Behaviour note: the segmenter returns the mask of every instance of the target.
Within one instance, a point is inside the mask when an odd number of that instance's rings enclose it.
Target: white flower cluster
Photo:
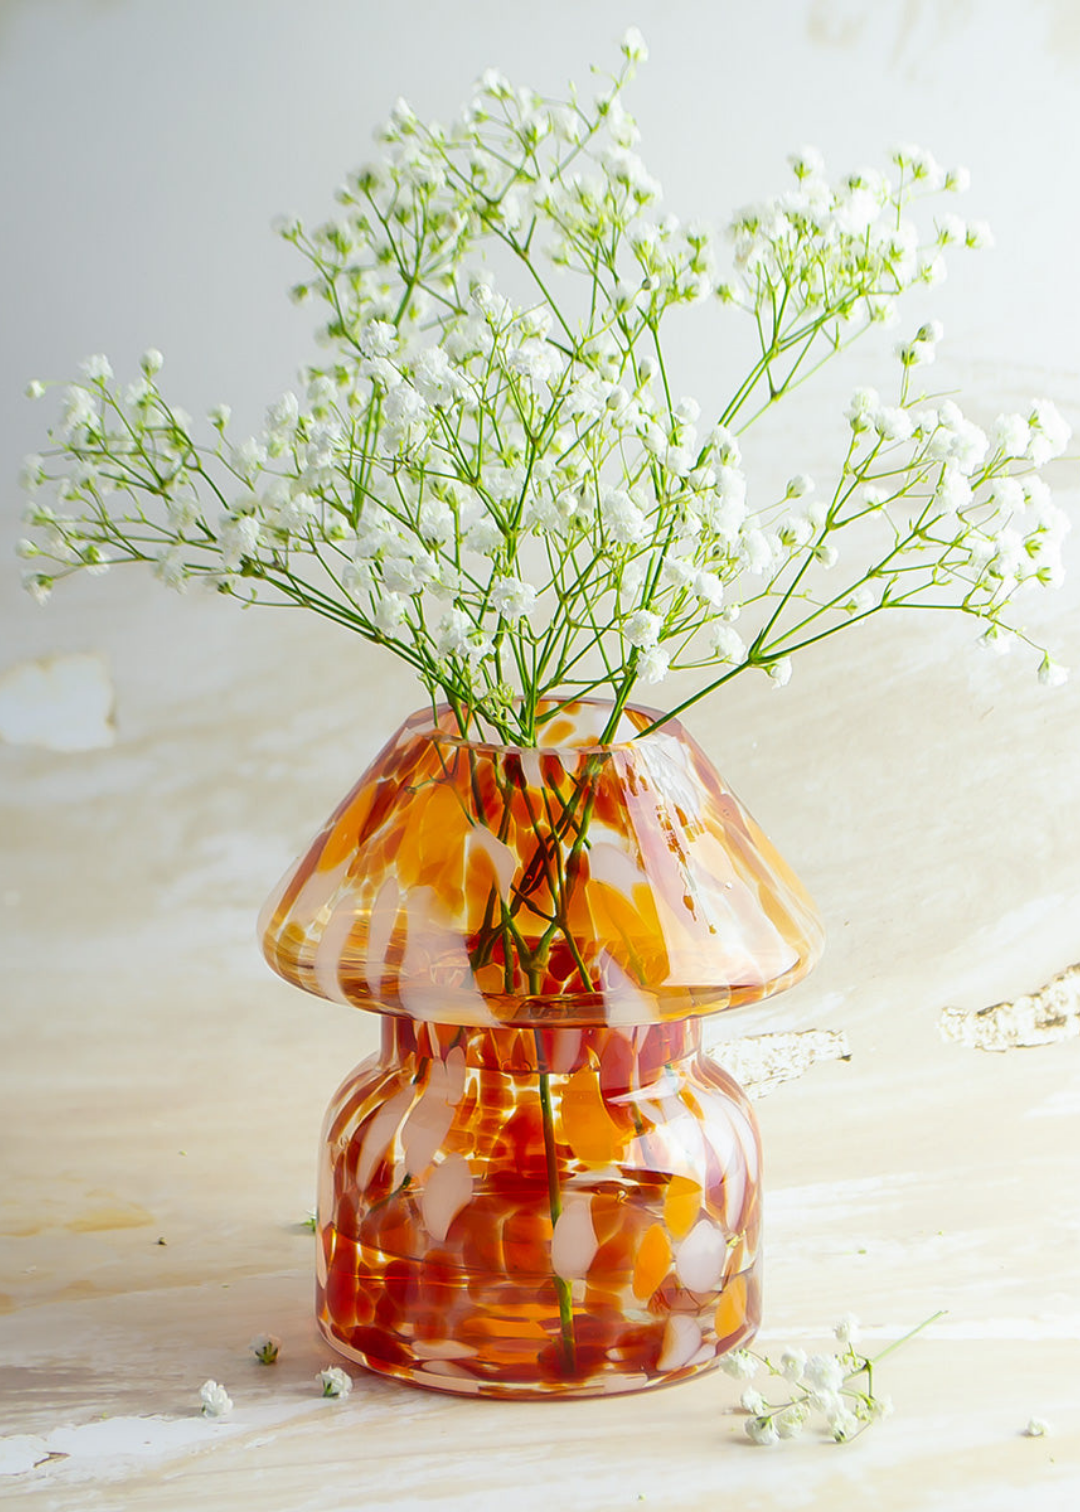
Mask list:
[[[947,274],[941,249],[952,241],[976,245],[963,224],[948,216],[929,236],[922,236],[915,221],[904,213],[916,195],[943,190],[960,191],[967,186],[967,170],[943,171],[929,154],[914,148],[898,148],[892,156],[898,170],[896,178],[877,170],[861,170],[830,185],[820,153],[808,147],[790,157],[797,187],[739,213],[730,227],[741,284],[726,287],[725,297],[768,314],[772,329],[771,347],[798,346],[808,312],[828,311],[841,326],[853,320],[889,324],[896,318],[895,299],[913,284],[938,284]]]
[[[232,1412],[234,1404],[225,1387],[216,1381],[209,1378],[200,1389],[199,1398],[202,1416],[217,1418],[228,1416]],[[341,1367],[331,1366],[320,1371],[313,1379],[321,1397],[344,1400],[350,1394],[353,1384],[351,1376]],[[280,1349],[280,1341],[275,1335],[261,1334],[252,1339],[250,1349],[260,1363],[267,1365],[276,1363]]]
[[[1004,635],[999,617],[1018,591],[1040,586],[1058,587],[1063,578],[1062,544],[1072,524],[1034,469],[1061,454],[1069,440],[1069,429],[1049,400],[1033,400],[1027,413],[1000,414],[988,432],[966,418],[956,403],[884,405],[874,390],[859,389],[847,412],[852,434],[847,485],[841,497],[848,514],[834,518],[834,531],[852,518],[878,513],[889,522],[890,551],[874,573],[877,594],[893,594],[892,601],[936,603],[944,592],[960,596],[963,608],[985,620],[990,636]],[[901,588],[900,573],[908,571],[913,558],[927,566],[914,590]],[[869,581],[851,607],[862,612],[872,603]],[[898,506],[907,510],[907,530],[899,533]],[[929,341],[925,327],[911,346]]]
[[[860,1331],[857,1319],[849,1313],[835,1325],[834,1335],[845,1347],[840,1354],[809,1354],[798,1348],[785,1348],[776,1362],[741,1348],[721,1358],[720,1368],[739,1382],[752,1381],[762,1368],[771,1376],[787,1383],[788,1400],[770,1404],[759,1390],[748,1385],[741,1394],[740,1406],[746,1414],[745,1433],[756,1445],[771,1446],[783,1439],[797,1438],[817,1413],[832,1440],[846,1442],[892,1413],[891,1399],[874,1392],[872,1372],[875,1362],[855,1350]],[[866,1376],[865,1389],[853,1383]]]
[[[452,127],[426,124],[400,100],[379,135],[382,157],[340,186],[336,216],[308,233],[295,217],[278,224],[309,265],[293,296],[325,307],[318,335],[330,356],[270,407],[258,436],[233,438],[227,405],[210,411],[211,445],[199,443],[191,417],[165,400],[157,381],[162,354],[147,351],[137,381],[121,389],[105,356],[91,357],[65,394],[51,452],[27,460],[29,589],[44,600],[58,577],[135,559],[179,592],[196,581],[243,600],[303,605],[393,650],[461,713],[511,740],[535,741],[538,703],[606,689],[619,708],[637,681],[655,685],[673,669],[714,669],[698,697],[752,665],[784,685],[794,652],[849,620],[902,603],[932,602],[976,615],[993,642],[1010,638],[1005,609],[1019,588],[1059,582],[1065,521],[1035,470],[1062,451],[1068,431],[1046,400],[982,433],[952,404],[920,404],[911,395],[912,376],[933,358],[942,330],[932,321],[900,348],[900,399],[890,407],[866,389],[851,404],[852,447],[832,495],[796,474],[781,501],[751,501],[736,432],[783,396],[814,348],[826,355],[893,315],[897,299],[911,285],[939,281],[947,246],[987,244],[986,229],[945,214],[920,234],[910,210],[925,194],[965,189],[964,170],[942,171],[927,152],[898,147],[892,176],[864,171],[831,185],[811,148],[792,157],[796,188],[735,218],[735,279],[718,283],[716,240],[708,229],[661,212],[661,189],[635,151],[639,133],[621,94],[648,49],[634,28],[623,38],[621,67],[592,101],[551,102],[489,70]],[[697,401],[672,395],[659,329],[670,308],[716,297],[753,318],[761,353],[715,422],[703,424]],[[881,556],[837,575],[842,528],[876,510],[885,532]],[[1044,681],[1062,675],[1044,656]]]

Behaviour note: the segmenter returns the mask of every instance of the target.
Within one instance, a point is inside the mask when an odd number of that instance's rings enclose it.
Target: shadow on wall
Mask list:
[[[884,7],[879,0],[810,0],[806,20],[806,34],[810,43],[835,49],[854,48],[863,42],[872,19],[892,33],[890,67],[911,74],[921,67],[929,51],[977,21],[976,0],[896,0]],[[1075,0],[1035,0],[1046,17],[1043,45],[1051,59],[1070,62],[1080,59],[1080,9]]]

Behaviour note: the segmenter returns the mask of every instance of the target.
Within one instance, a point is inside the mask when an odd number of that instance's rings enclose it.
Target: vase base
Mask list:
[[[752,1337],[760,1321],[760,1159],[753,1111],[739,1086],[701,1051],[699,1024],[579,1031],[472,1031],[386,1020],[383,1054],[357,1068],[336,1094],[327,1117],[317,1219],[317,1317],[327,1340],[344,1355],[378,1373],[455,1394],[508,1397],[595,1396],[646,1389],[695,1374]]]
[[[481,1362],[447,1358],[409,1358],[391,1361],[371,1351],[359,1349],[343,1341],[321,1317],[318,1327],[329,1345],[340,1355],[371,1372],[416,1387],[450,1394],[498,1399],[537,1400],[545,1398],[604,1397],[657,1389],[685,1381],[713,1370],[724,1355],[751,1342],[757,1329],[748,1323],[738,1336],[720,1350],[713,1346],[700,1350],[680,1367],[662,1371],[609,1371],[575,1379],[567,1376],[548,1377],[535,1370],[527,1379],[522,1371],[515,1380],[505,1373],[486,1376],[477,1373],[485,1368]]]
[[[396,1326],[390,1327],[384,1296],[383,1318],[361,1323],[354,1313],[351,1326],[328,1308],[329,1294],[320,1287],[316,1315],[321,1332],[334,1350],[373,1372],[427,1388],[462,1395],[502,1398],[531,1398],[625,1394],[681,1381],[712,1368],[724,1355],[747,1344],[755,1336],[761,1316],[760,1262],[756,1259],[745,1271],[730,1277],[718,1293],[706,1297],[684,1291],[666,1298],[681,1310],[652,1311],[639,1307],[623,1313],[595,1297],[574,1311],[567,1329],[542,1287],[514,1288],[517,1296],[478,1311],[416,1309],[396,1316]],[[371,1298],[365,1286],[353,1295]]]

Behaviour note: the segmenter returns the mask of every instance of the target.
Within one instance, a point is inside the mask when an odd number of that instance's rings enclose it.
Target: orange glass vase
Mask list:
[[[586,700],[557,713],[545,727],[543,748],[516,748],[464,741],[448,708],[413,715],[389,743],[267,903],[259,923],[269,964],[298,987],[384,1014],[381,1052],[354,1070],[329,1108],[319,1174],[318,1319],[332,1346],[371,1369],[441,1390],[496,1396],[587,1395],[635,1390],[696,1374],[751,1337],[760,1317],[760,1146],[745,1093],[701,1051],[701,1016],[775,994],[807,972],[822,949],[821,925],[805,890],[677,722],[635,739],[658,716],[628,708],[612,742],[596,744],[609,711]]]

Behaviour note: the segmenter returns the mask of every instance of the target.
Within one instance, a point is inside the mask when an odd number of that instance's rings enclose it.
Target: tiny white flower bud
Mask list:
[[[282,213],[273,217],[271,221],[271,228],[274,233],[286,239],[290,239],[298,235],[302,229],[299,217],[294,213]]]
[[[697,400],[692,397],[683,397],[675,408],[675,419],[682,424],[694,424],[700,416],[700,406]]]
[[[203,1415],[209,1417],[222,1417],[228,1414],[233,1409],[233,1403],[225,1388],[214,1380],[210,1379],[205,1382],[199,1392]]]
[[[947,213],[940,216],[937,222],[938,230],[938,241],[940,245],[948,245],[965,242],[966,237],[966,225],[961,218],[951,213]]]
[[[759,1366],[757,1359],[748,1351],[744,1349],[737,1349],[720,1357],[718,1361],[719,1368],[727,1375],[738,1380],[750,1380],[757,1373]]]
[[[502,618],[511,622],[517,621],[529,612],[534,605],[537,595],[536,590],[533,586],[514,576],[504,576],[494,580],[491,587],[491,603]]]
[[[809,1416],[809,1410],[804,1403],[798,1402],[790,1405],[777,1414],[774,1420],[777,1428],[778,1434],[781,1439],[788,1439],[797,1437],[801,1432]]]
[[[803,1371],[803,1382],[815,1391],[826,1395],[839,1392],[844,1382],[844,1370],[836,1356],[830,1355],[814,1354],[808,1359]]]
[[[262,1364],[269,1365],[277,1361],[280,1350],[281,1342],[279,1338],[271,1334],[259,1334],[252,1339],[249,1347],[254,1355]]]
[[[630,62],[644,62],[648,60],[649,54],[645,39],[637,26],[630,26],[624,34],[621,45],[621,50]]]
[[[980,220],[967,222],[965,240],[968,247],[974,249],[991,249],[995,244],[995,240],[992,232],[987,222]]]
[[[1048,653],[1045,653],[1038,669],[1038,679],[1041,685],[1052,687],[1062,686],[1069,679],[1069,669],[1053,660]]]
[[[838,1442],[844,1442],[851,1438],[858,1430],[858,1420],[848,1408],[842,1404],[826,1414],[829,1427],[834,1439]]]
[[[800,1381],[807,1357],[804,1350],[796,1348],[789,1348],[784,1350],[780,1357],[780,1372],[788,1380],[795,1383]]]
[[[930,364],[934,362],[936,355],[936,349],[933,344],[916,339],[909,343],[901,343],[895,349],[895,354],[906,368]]]
[[[622,633],[631,646],[648,649],[656,645],[662,621],[658,615],[640,608],[628,616],[622,626]]]
[[[330,1367],[319,1372],[315,1378],[315,1382],[319,1386],[324,1397],[339,1398],[343,1399],[348,1396],[352,1388],[352,1379],[344,1370],[338,1367]]]
[[[824,160],[819,150],[811,146],[804,146],[788,156],[788,161],[798,180],[823,175],[825,168]]]
[[[813,492],[815,487],[813,479],[806,474],[799,473],[788,480],[785,498],[799,498]]]
[[[745,1425],[745,1432],[754,1444],[765,1446],[775,1445],[779,1439],[779,1434],[775,1423],[772,1417],[759,1417],[748,1418]]]
[[[23,587],[38,604],[42,605],[47,601],[51,594],[53,586],[53,578],[46,574],[32,573],[25,576],[23,580]]]
[[[834,1326],[834,1334],[838,1341],[847,1344],[851,1344],[857,1341],[860,1333],[860,1326],[859,1321],[855,1315],[849,1312],[843,1315]]]
[[[44,480],[44,465],[43,458],[38,454],[32,454],[25,456],[19,475],[20,486],[28,493],[33,494]]]
[[[638,674],[646,684],[651,685],[659,684],[665,678],[669,669],[670,659],[669,654],[658,646],[653,646],[642,653],[638,660],[637,667]]]
[[[867,386],[856,389],[845,413],[853,431],[863,431],[871,424],[875,413],[880,407],[880,399],[876,390]]]
[[[103,354],[96,354],[85,359],[79,364],[80,369],[88,380],[104,382],[113,377],[113,370],[107,357]]]
[[[792,674],[792,663],[790,658],[784,657],[767,664],[766,671],[774,686],[779,687],[787,686]]]

